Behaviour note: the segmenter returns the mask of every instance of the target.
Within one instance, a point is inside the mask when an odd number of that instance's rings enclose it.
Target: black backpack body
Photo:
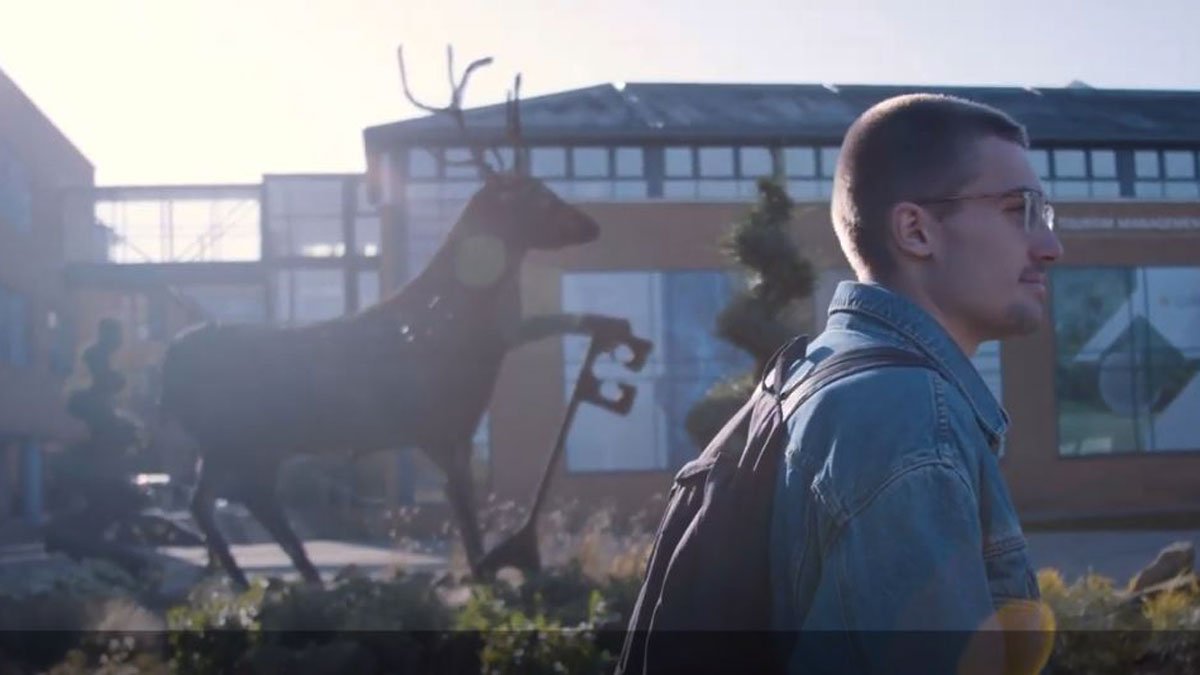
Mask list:
[[[928,359],[913,352],[890,347],[868,348],[836,354],[818,363],[789,391],[782,390],[792,365],[807,354],[807,337],[800,336],[781,349],[771,361],[750,399],[726,424],[697,458],[682,467],[675,477],[630,622],[616,672],[620,675],[721,672],[781,673],[790,647],[785,635],[772,634],[769,562],[769,537],[777,474],[788,442],[787,418],[806,400],[826,384],[858,372],[888,366],[934,367]],[[746,441],[743,447],[730,441],[744,432]]]

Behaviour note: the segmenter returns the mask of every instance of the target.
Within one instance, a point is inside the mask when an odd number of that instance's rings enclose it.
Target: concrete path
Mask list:
[[[1200,530],[1186,531],[1116,531],[1027,533],[1032,563],[1036,569],[1051,567],[1057,568],[1068,583],[1088,572],[1089,568],[1096,573],[1113,578],[1118,586],[1124,586],[1133,575],[1152,562],[1162,548],[1176,541],[1189,541],[1200,549]]]

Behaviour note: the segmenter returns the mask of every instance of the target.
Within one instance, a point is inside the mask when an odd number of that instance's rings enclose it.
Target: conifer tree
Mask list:
[[[718,316],[715,329],[717,336],[749,354],[754,359],[755,369],[718,382],[689,411],[686,422],[688,433],[699,448],[703,448],[748,398],[767,360],[788,340],[806,327],[794,314],[796,301],[809,297],[813,291],[814,277],[811,265],[800,253],[788,230],[794,205],[778,177],[760,179],[758,183],[758,201],[732,228],[721,243],[722,250],[745,274],[745,284]]]

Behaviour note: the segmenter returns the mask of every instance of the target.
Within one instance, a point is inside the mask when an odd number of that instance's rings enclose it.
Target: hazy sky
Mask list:
[[[423,0],[0,0],[0,70],[4,70],[96,165],[98,184],[145,184],[195,182],[257,182],[263,173],[363,170],[362,128],[416,115],[400,94],[394,50],[404,42],[418,95],[440,104],[447,95],[443,46],[453,41],[461,63],[488,54],[497,61],[478,74],[468,94],[469,106],[500,100],[515,71],[522,71],[527,96],[616,81],[884,83],[1061,86],[1076,78],[1098,87],[1200,89],[1200,0],[1016,0],[993,2],[938,0],[735,0],[604,0],[599,2]]]

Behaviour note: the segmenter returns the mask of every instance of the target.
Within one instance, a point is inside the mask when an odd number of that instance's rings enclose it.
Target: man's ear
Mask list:
[[[893,245],[901,255],[924,259],[933,255],[936,234],[930,230],[934,224],[934,220],[927,211],[918,205],[910,202],[899,202],[891,209],[889,221],[889,236]]]

